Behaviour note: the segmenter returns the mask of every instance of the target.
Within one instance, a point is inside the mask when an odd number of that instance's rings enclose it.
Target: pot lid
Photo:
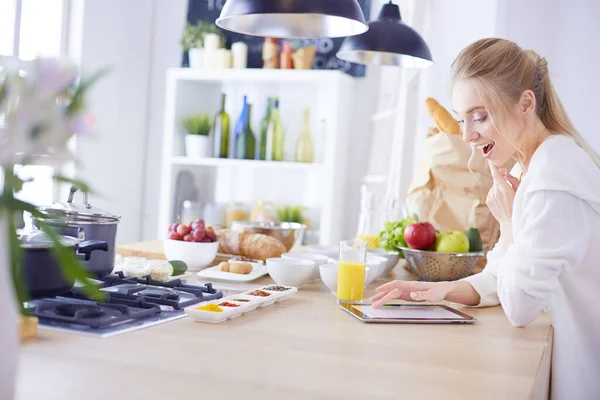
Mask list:
[[[25,232],[18,232],[20,242],[22,248],[30,249],[34,248],[41,249],[46,249],[55,246],[51,239],[47,234],[42,231],[38,230],[33,231]],[[76,238],[68,236],[61,236],[60,239],[61,245],[67,247],[72,247],[78,245],[80,242],[80,240]]]
[[[89,204],[87,192],[83,192],[84,202],[83,200],[83,205],[74,204],[73,201],[74,194],[78,189],[73,186],[70,192],[69,197],[67,202],[62,202],[56,203],[50,206],[40,207],[40,210],[45,213],[51,218],[66,218],[74,220],[81,220],[89,222],[118,222],[121,217]]]

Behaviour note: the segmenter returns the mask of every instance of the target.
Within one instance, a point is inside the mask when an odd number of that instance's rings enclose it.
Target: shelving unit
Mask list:
[[[170,69],[167,73],[166,101],[159,224],[158,228],[159,236],[163,237],[168,225],[181,207],[182,197],[181,192],[190,188],[177,188],[178,175],[184,173],[198,192],[198,200],[203,203],[216,203],[269,201],[278,204],[293,204],[307,207],[312,215],[311,226],[319,229],[320,244],[334,243],[342,237],[344,193],[346,183],[347,149],[352,111],[354,79],[339,71],[327,70],[266,70],[260,69],[226,70]],[[253,104],[252,127],[258,139],[268,97],[279,97],[281,116],[285,131],[285,162],[249,160],[186,157],[184,142],[185,133],[181,123],[184,117],[195,112],[207,112],[214,116],[220,107],[221,92],[227,95],[226,110],[230,117],[230,154],[233,147],[234,128],[241,112],[244,94],[248,96],[248,101]],[[307,164],[294,162],[293,157],[296,141],[302,129],[303,111],[308,107],[311,112],[311,133],[315,147],[315,163]]]

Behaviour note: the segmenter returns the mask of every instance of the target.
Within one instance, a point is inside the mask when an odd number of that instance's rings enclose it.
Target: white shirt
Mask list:
[[[571,137],[553,134],[540,145],[531,159],[527,174],[521,182],[514,199],[512,223],[513,241],[503,253],[500,243],[487,256],[487,265],[483,272],[466,279],[481,296],[480,307],[501,304],[512,325],[522,327],[532,322],[546,309],[554,328],[554,342],[552,364],[552,398],[574,400],[600,399],[600,171],[591,158]]]

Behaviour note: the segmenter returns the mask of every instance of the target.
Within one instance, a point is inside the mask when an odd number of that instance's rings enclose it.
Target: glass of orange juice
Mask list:
[[[358,304],[362,302],[364,295],[364,289],[366,269],[366,263],[367,243],[363,241],[341,241],[339,249],[339,258],[337,296],[338,303],[353,304]]]

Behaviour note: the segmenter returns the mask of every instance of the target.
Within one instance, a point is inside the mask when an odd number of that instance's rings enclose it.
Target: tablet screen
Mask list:
[[[404,305],[400,307],[389,305],[384,306],[378,309],[375,309],[370,306],[357,305],[353,307],[365,315],[370,318],[403,319],[456,319],[460,316],[444,308],[434,305],[429,306],[421,305]]]

